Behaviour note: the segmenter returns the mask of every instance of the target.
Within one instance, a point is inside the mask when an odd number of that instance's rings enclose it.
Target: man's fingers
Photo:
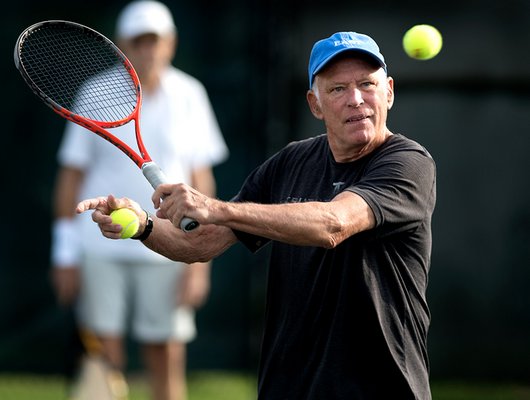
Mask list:
[[[111,216],[99,210],[95,210],[92,215],[92,220],[97,223],[103,235],[104,236],[111,239],[120,239],[121,237],[122,226],[118,224],[113,224]]]
[[[100,197],[87,199],[80,202],[78,204],[76,207],[76,212],[79,214],[91,210],[98,210],[105,214],[110,214],[111,210],[122,208],[128,208],[131,204],[131,200],[124,198],[117,198],[112,195],[107,196],[109,197]]]
[[[76,207],[76,214],[80,214],[87,211],[92,210],[100,209],[104,208],[108,208],[107,203],[107,199],[104,197],[99,197],[97,198],[92,198],[84,200],[78,203]]]
[[[134,211],[139,216],[144,217],[145,213],[144,212],[139,204],[127,198],[117,198],[110,194],[109,196],[86,199],[78,203],[76,207],[76,212],[80,214],[87,211],[92,210],[92,219],[99,227],[103,236],[112,239],[120,239],[121,237],[122,226],[118,224],[114,224],[110,215],[113,210],[123,208],[128,208]]]
[[[168,219],[168,218],[165,213],[161,210],[157,210],[155,215],[159,218],[164,219]]]
[[[130,199],[126,198],[117,198],[113,195],[112,194],[107,197],[107,203],[110,211],[117,209],[124,208],[131,208],[133,202]]]
[[[175,185],[173,184],[160,184],[155,190],[155,191],[152,196],[152,199],[155,209],[157,209],[160,207],[162,199],[163,199],[172,193],[172,190]]]

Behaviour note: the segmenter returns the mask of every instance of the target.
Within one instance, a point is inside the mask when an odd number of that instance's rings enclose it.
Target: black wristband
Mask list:
[[[154,226],[153,220],[149,213],[146,211],[147,218],[146,219],[146,225],[144,230],[140,236],[136,237],[132,237],[132,239],[143,241],[147,239],[151,233],[153,229],[153,224]]]

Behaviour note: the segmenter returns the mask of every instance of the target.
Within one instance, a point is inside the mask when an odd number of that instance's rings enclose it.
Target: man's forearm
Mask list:
[[[212,211],[212,222],[245,232],[290,244],[308,246],[316,246],[328,248],[334,247],[347,238],[361,231],[372,228],[375,224],[373,214],[366,202],[356,194],[347,192],[337,196],[332,202],[314,202],[275,204],[237,203],[217,202]]]
[[[153,228],[152,232],[147,239],[143,242],[145,246],[158,253],[172,260],[188,263],[203,262],[209,261],[221,254],[238,241],[231,229],[226,227],[213,225],[202,225],[194,231],[188,233],[176,228],[167,220],[154,217]]]

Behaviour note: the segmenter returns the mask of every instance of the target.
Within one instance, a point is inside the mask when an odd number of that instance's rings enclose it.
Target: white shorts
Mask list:
[[[177,306],[179,283],[185,264],[173,262],[151,264],[131,262],[118,262],[88,257],[81,270],[82,281],[79,302],[79,318],[82,325],[99,335],[123,336],[130,324],[132,336],[140,342],[149,343],[156,343],[174,340],[185,343],[194,339],[196,335],[195,317],[192,308]]]

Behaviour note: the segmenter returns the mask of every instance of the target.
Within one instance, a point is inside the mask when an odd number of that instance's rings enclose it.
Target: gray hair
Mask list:
[[[310,90],[313,92],[318,102],[320,103],[320,95],[318,87],[316,83],[317,77],[314,78],[316,79],[314,79]]]

